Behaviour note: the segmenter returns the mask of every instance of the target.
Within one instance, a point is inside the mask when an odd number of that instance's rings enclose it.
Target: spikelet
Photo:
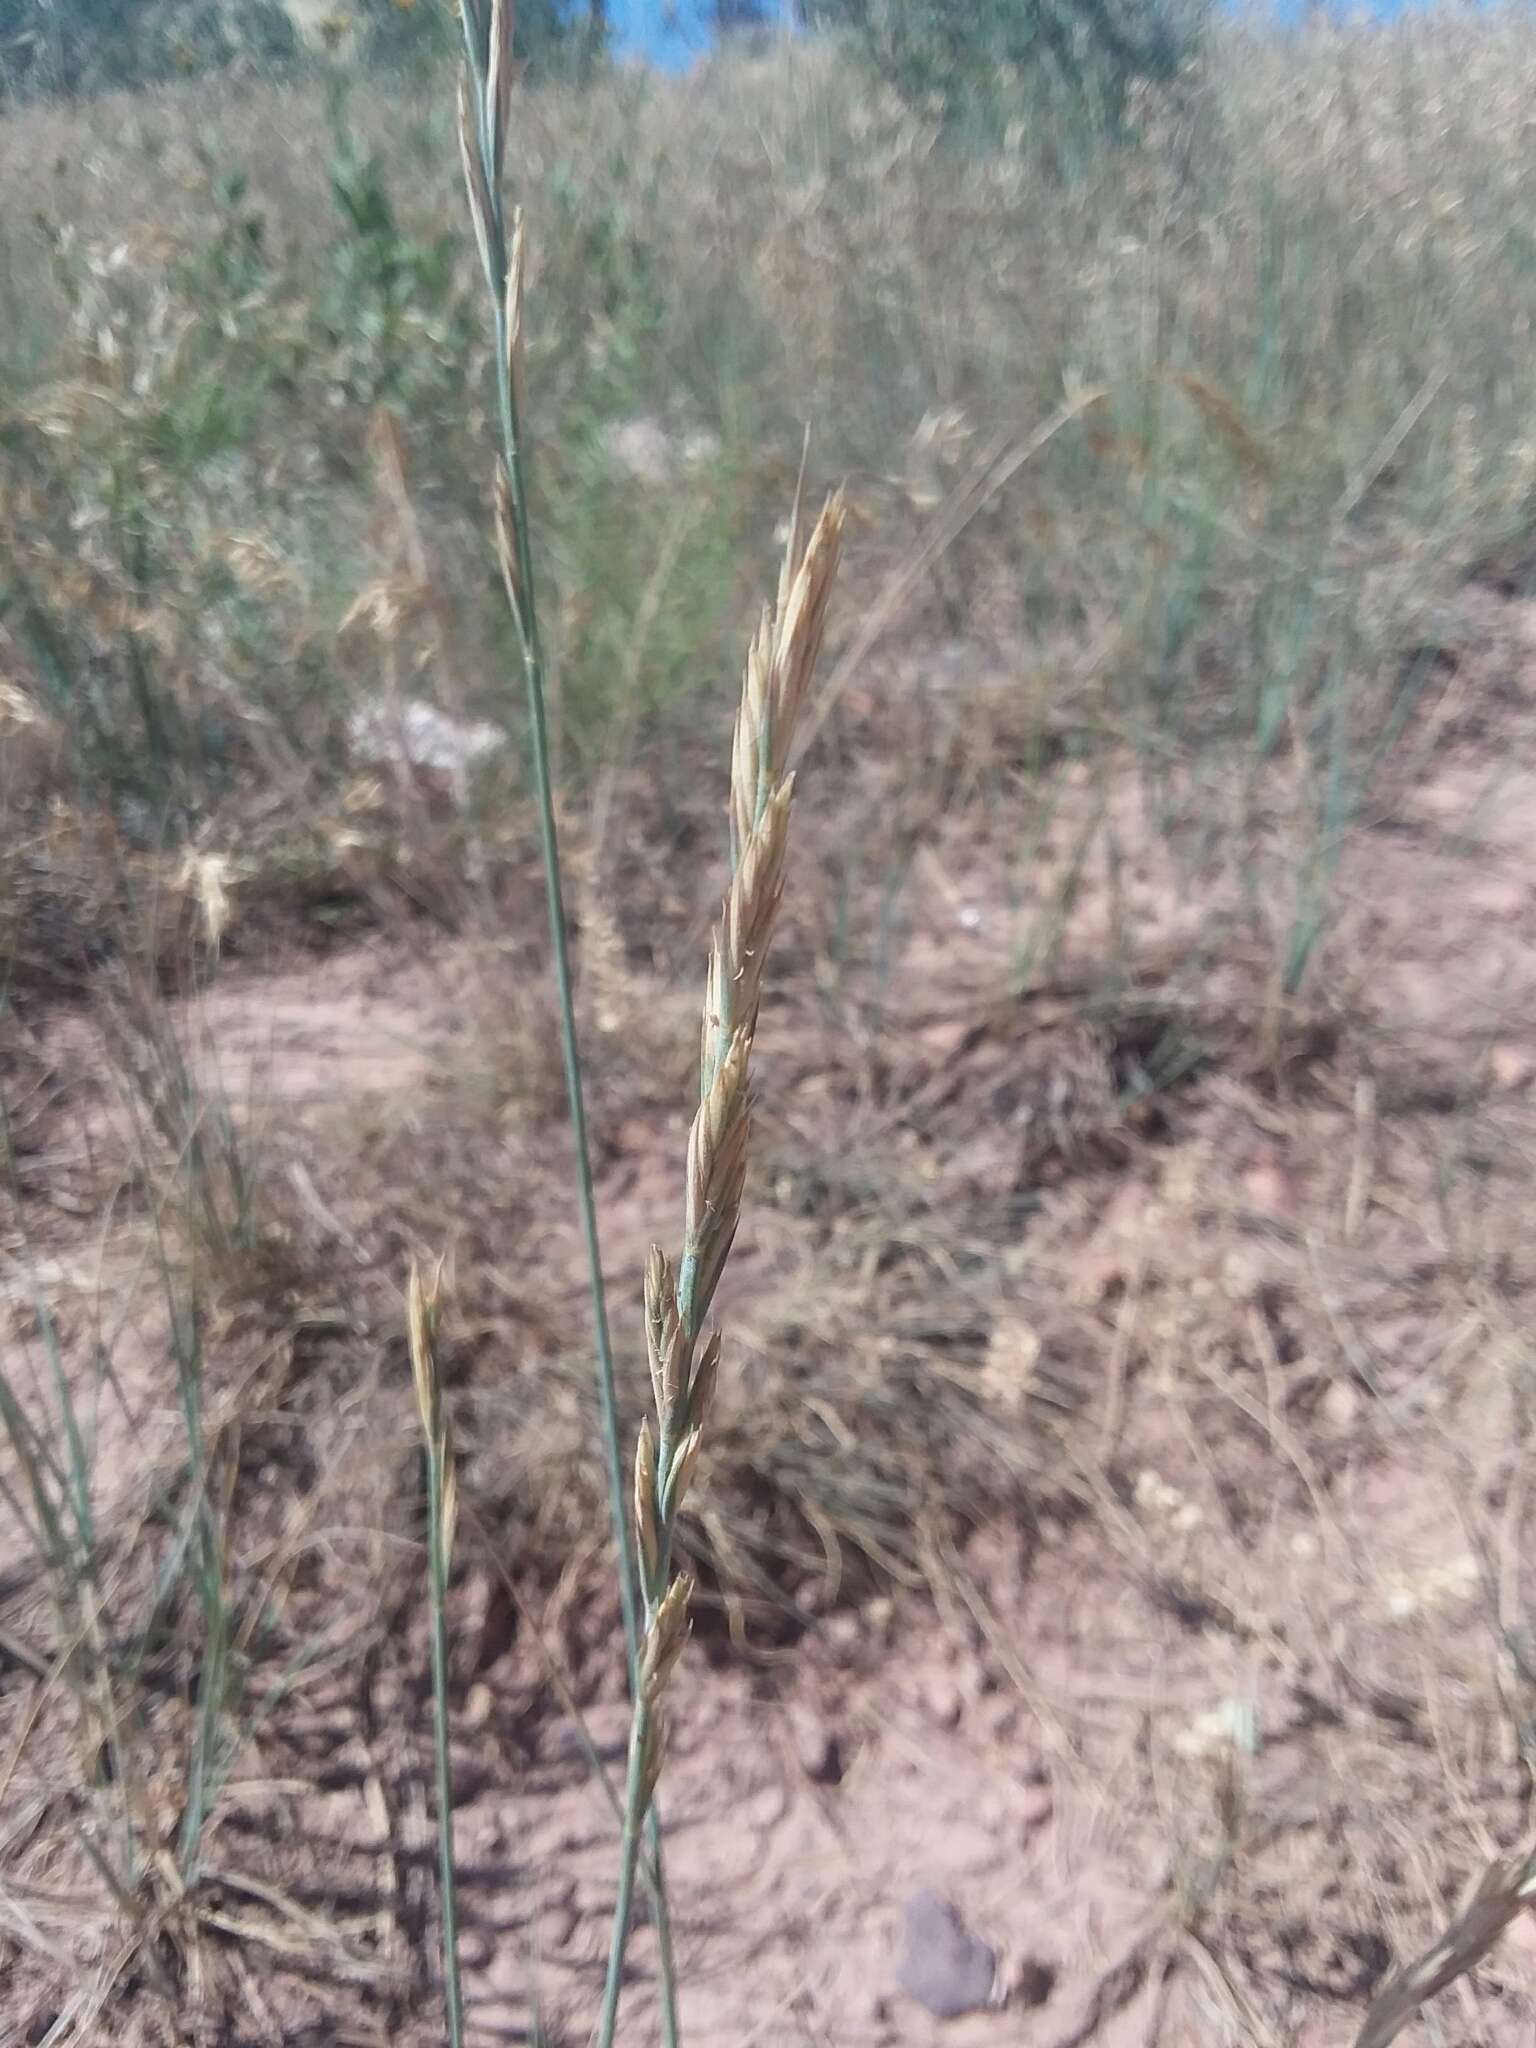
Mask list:
[[[661,1430],[670,1439],[683,1390],[687,1364],[680,1320],[677,1313],[675,1283],[671,1265],[661,1247],[652,1245],[647,1261],[645,1276],[645,1309],[648,1355],[656,1413]]]
[[[445,1570],[452,1551],[457,1512],[457,1496],[451,1434],[442,1401],[441,1382],[437,1353],[437,1336],[443,1264],[440,1258],[425,1281],[417,1263],[412,1264],[408,1283],[407,1316],[409,1347],[417,1403],[427,1453],[439,1475],[440,1499],[440,1523],[434,1535]]]
[[[654,1585],[659,1577],[661,1562],[660,1532],[657,1493],[657,1468],[655,1436],[650,1421],[642,1421],[637,1444],[634,1477],[634,1513],[637,1544],[646,1585]]]

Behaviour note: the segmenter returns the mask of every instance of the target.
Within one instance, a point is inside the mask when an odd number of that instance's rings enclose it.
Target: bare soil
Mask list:
[[[1154,828],[1135,773],[1061,782],[1050,824],[1021,860],[1019,818],[976,788],[922,833],[879,951],[879,877],[839,869],[839,809],[810,795],[764,1052],[753,1203],[724,1304],[730,1387],[693,1534],[707,1599],[682,1680],[664,1794],[687,2037],[695,2043],[1149,2048],[1211,2041],[1344,2048],[1386,1972],[1426,1944],[1491,1855],[1528,1840],[1536,1651],[1530,1605],[1531,1288],[1536,1284],[1536,605],[1470,592],[1460,649],[1393,786],[1342,850],[1336,916],[1304,1003],[1278,993],[1265,934],[1283,926],[1284,772],[1267,795],[1249,892]],[[185,1018],[187,1044],[254,1134],[268,1201],[264,1260],[207,1291],[208,1422],[240,1500],[238,1576],[269,1587],[282,1643],[316,1649],[281,1704],[256,1720],[208,1831],[199,1931],[159,1940],[168,1978],[120,1957],[123,1925],[76,1842],[72,1720],[47,1684],[48,1604],[8,1510],[0,1606],[0,2041],[37,2041],[88,1985],[75,2039],[314,2043],[437,2039],[419,1471],[398,1304],[408,1254],[444,1249],[454,1284],[449,1370],[468,1506],[456,1590],[457,1819],[472,2037],[581,2041],[594,2018],[616,1870],[615,1828],[572,1718],[616,1772],[626,1723],[585,1368],[583,1297],[532,897],[505,941],[381,936],[273,974],[232,966]],[[15,1055],[20,1203],[6,1228],[5,1314],[33,1414],[50,1400],[37,1303],[48,1303],[77,1390],[105,1346],[116,1378],[99,1389],[99,1512],[129,1584],[178,1442],[149,1180],[89,1008],[36,1016]],[[582,926],[607,1254],[626,1357],[645,1242],[677,1228],[700,892],[637,929]],[[1406,2039],[1514,2045],[1536,2027],[1536,1934],[1523,1924]],[[902,1917],[916,1894],[935,1892],[998,1958],[990,2000],[944,2020],[911,1995]],[[192,1673],[173,1659],[142,1710],[172,1828]],[[640,1930],[623,2040],[651,2040],[653,1941]],[[853,803],[875,816],[904,771],[869,751]]]

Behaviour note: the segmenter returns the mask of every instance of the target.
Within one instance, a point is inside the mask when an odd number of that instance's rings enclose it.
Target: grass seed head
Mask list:
[[[740,857],[768,793],[764,748],[772,723],[771,685],[773,669],[774,613],[766,606],[749,646],[741,699],[733,734],[731,774],[731,813],[733,862]]]
[[[641,1694],[654,1711],[691,1632],[691,1603],[696,1583],[690,1574],[682,1573],[673,1579],[657,1609],[647,1634],[642,1659]]]
[[[768,753],[770,778],[775,782],[783,775],[804,699],[821,648],[827,608],[839,558],[847,507],[841,490],[828,499],[790,583],[788,597],[776,619],[772,691],[772,726]]]
[[[645,1279],[645,1309],[648,1353],[657,1417],[663,1433],[670,1433],[687,1370],[686,1347],[677,1311],[675,1282],[671,1265],[661,1248],[653,1245],[647,1260]]]
[[[703,1432],[696,1426],[690,1432],[674,1457],[668,1475],[662,1509],[664,1521],[670,1523],[680,1510],[687,1493],[697,1461]]]
[[[408,1281],[407,1316],[409,1347],[416,1395],[424,1433],[432,1440],[440,1427],[441,1404],[436,1352],[436,1344],[442,1268],[441,1260],[435,1264],[429,1277],[424,1278],[419,1264],[413,1260]]]
[[[696,1433],[703,1429],[711,1407],[718,1375],[722,1344],[721,1333],[716,1329],[707,1339],[693,1372],[688,1394],[688,1421],[690,1429]]]
[[[657,1469],[655,1436],[648,1418],[642,1421],[637,1444],[634,1474],[634,1513],[636,1533],[646,1585],[653,1585],[660,1568],[661,1557],[657,1507]]]
[[[723,1037],[744,1033],[749,1039],[755,1031],[763,976],[782,894],[793,785],[792,778],[785,778],[770,798],[743,845],[712,952],[707,985],[704,1023],[706,1060]]]
[[[745,1033],[737,1031],[694,1118],[689,1140],[685,1218],[685,1245],[692,1267],[690,1298],[680,1306],[689,1332],[696,1332],[706,1314],[737,1227],[745,1181],[750,1118],[748,1084],[750,1042]]]
[[[642,1738],[643,1751],[635,1822],[643,1819],[650,1809],[665,1757],[668,1734],[667,1716],[659,1704],[654,1705],[645,1719]]]

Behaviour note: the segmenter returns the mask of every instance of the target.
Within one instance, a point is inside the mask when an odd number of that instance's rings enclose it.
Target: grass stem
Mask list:
[[[614,1361],[606,1295],[568,937],[550,751],[543,651],[534,584],[519,385],[522,354],[521,224],[517,221],[509,247],[500,179],[513,57],[508,0],[495,0],[487,15],[480,0],[460,0],[468,77],[461,116],[467,187],[491,304],[505,518],[497,517],[503,572],[522,655],[528,722],[530,767],[538,816],[565,1088],[593,1324],[599,1416],[631,1694],[636,1695],[640,1647],[635,1560],[629,1529]],[[672,1934],[662,1870],[660,1816],[653,1805],[647,1822],[651,1852],[648,1878],[658,1932],[664,2048],[677,2048],[679,2033]]]
[[[455,1845],[452,1795],[448,1690],[447,1610],[448,1575],[456,1517],[456,1493],[451,1436],[443,1404],[437,1350],[438,1311],[441,1267],[425,1282],[413,1267],[408,1290],[408,1323],[412,1371],[421,1423],[428,1481],[427,1530],[434,1755],[447,2048],[463,2048],[463,1997],[459,1956]]]
[[[434,1722],[433,1731],[443,1948],[446,2028],[449,2048],[463,2048],[463,1995],[459,1959],[456,1866],[450,1756],[447,1687],[447,1564],[443,1540],[443,1477],[437,1459],[428,1452],[429,1510],[431,1665]]]

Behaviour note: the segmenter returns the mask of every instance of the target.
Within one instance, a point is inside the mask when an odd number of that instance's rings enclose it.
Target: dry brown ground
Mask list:
[[[877,676],[808,791],[777,997],[766,1009],[757,1173],[729,1292],[730,1392],[694,1534],[712,1601],[678,1696],[666,1798],[689,2039],[700,2044],[1345,2044],[1385,1969],[1421,1946],[1489,1855],[1527,1838],[1536,1659],[1530,1612],[1530,1290],[1536,1282],[1536,606],[1471,593],[1460,658],[1338,878],[1344,909],[1306,1009],[1277,1003],[1237,885],[1180,869],[1127,767],[1103,788],[1117,858],[1097,839],[1054,951],[1022,998],[1009,985],[1034,913],[1057,900],[1099,789],[1065,775],[1041,845],[950,743],[943,822],[923,820],[904,890],[880,892],[912,776],[948,730],[940,664]],[[591,2023],[615,1870],[614,1830],[550,1673],[557,1666],[610,1765],[623,1743],[619,1668],[582,1353],[586,1329],[531,891],[498,945],[394,932],[265,972],[234,960],[196,1011],[196,1042],[251,1125],[284,1242],[253,1282],[215,1292],[208,1321],[209,1432],[228,1452],[240,1509],[236,1573],[269,1582],[283,1640],[320,1653],[253,1735],[209,1829],[202,1934],[157,1936],[165,1977],[121,1955],[122,1922],[78,1851],[70,1721],[44,1683],[48,1623],[39,1580],[7,1520],[0,1611],[0,2040],[38,2041],[70,1997],[99,1984],[76,2039],[259,2043],[431,2040],[432,1897],[419,1482],[398,1295],[411,1250],[446,1248],[454,1280],[449,1377],[466,1463],[456,1651],[458,1818],[473,2038],[526,2039],[535,1988],[548,2038],[580,2041]],[[8,1347],[37,1374],[35,1289],[47,1294],[78,1379],[101,1341],[118,1375],[100,1399],[100,1509],[125,1586],[149,1551],[154,1487],[178,1441],[144,1187],[90,1010],[35,1012],[9,1053],[22,1203],[4,1244]],[[583,939],[608,1261],[628,1356],[642,1248],[676,1216],[704,866],[681,890],[661,852],[625,881],[623,926],[587,910]],[[940,2023],[900,1990],[891,1948],[904,1904],[936,1890],[1000,1953],[1000,2006]],[[1536,2025],[1536,1939],[1522,1926],[1412,2039],[1515,2044]],[[152,1789],[171,1827],[192,1670],[178,1650],[145,1703]],[[881,686],[909,693],[911,733],[882,753],[859,742]],[[868,870],[847,863],[848,812],[887,823]],[[637,1987],[624,2040],[651,2038]]]

